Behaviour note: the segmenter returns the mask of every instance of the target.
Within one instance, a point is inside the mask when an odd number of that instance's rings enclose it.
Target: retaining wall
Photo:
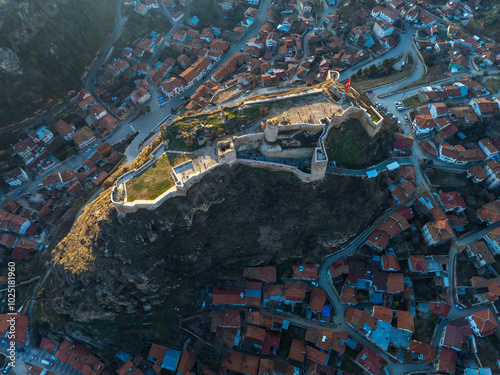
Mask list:
[[[310,175],[299,170],[298,168],[277,163],[262,161],[242,159],[237,159],[236,162],[240,164],[249,166],[254,167],[266,169],[272,171],[279,171],[290,172],[296,175],[301,181],[306,182],[311,182],[311,177]]]

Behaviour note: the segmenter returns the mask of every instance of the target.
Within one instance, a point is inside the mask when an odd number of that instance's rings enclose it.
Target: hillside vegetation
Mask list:
[[[85,68],[90,65],[97,53],[103,46],[114,25],[116,5],[115,0],[67,0],[47,3],[39,0],[30,0],[26,1],[10,1],[4,5],[0,14],[0,47],[5,51],[13,51],[19,62],[17,70],[15,64],[5,65],[5,53],[1,54],[0,69],[0,127],[19,121],[45,106],[55,104],[57,100],[67,97],[71,91],[79,88]]]

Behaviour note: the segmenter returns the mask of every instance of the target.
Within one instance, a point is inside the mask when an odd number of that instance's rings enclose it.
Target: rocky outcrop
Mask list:
[[[273,263],[277,264],[296,259],[319,261],[336,246],[346,242],[361,229],[387,198],[386,194],[377,184],[376,180],[363,180],[332,176],[314,184],[303,184],[291,173],[275,173],[239,165],[225,166],[218,168],[189,190],[186,196],[173,198],[154,211],[140,210],[123,218],[118,217],[109,199],[110,189],[105,189],[97,199],[86,207],[69,234],[53,251],[52,264],[58,283],[50,295],[53,310],[78,322],[89,322],[115,319],[118,315],[143,313],[156,314],[166,300],[173,301],[179,312],[196,301],[180,298],[179,291],[201,289],[222,279],[240,278],[243,266]]]

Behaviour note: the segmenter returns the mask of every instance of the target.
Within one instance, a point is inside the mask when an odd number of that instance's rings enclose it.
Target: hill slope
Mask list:
[[[56,100],[67,97],[68,92],[78,88],[83,74],[105,42],[114,25],[116,0],[62,0],[45,2],[41,0],[16,1],[10,0],[3,4],[0,11],[0,127],[22,119],[48,104],[55,104]]]

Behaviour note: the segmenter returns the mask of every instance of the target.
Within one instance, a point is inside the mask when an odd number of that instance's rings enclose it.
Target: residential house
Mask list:
[[[495,101],[483,98],[473,98],[469,103],[469,104],[477,115],[481,117],[485,116],[489,116],[493,115],[499,111],[499,104]]]
[[[485,222],[489,225],[491,225],[499,221],[500,221],[500,205],[497,201],[493,201],[486,204],[481,207],[476,211],[476,215],[481,222]]]
[[[380,39],[391,36],[394,32],[394,28],[391,24],[386,21],[382,19],[377,19],[373,27],[373,30],[375,33]]]
[[[435,122],[433,118],[429,115],[426,115],[422,114],[420,115],[416,115],[414,120],[413,121],[413,128],[415,132],[416,135],[423,135],[428,134],[433,130],[435,126]]]
[[[430,222],[424,225],[422,232],[424,239],[429,246],[437,245],[450,240],[455,237],[455,236],[447,220],[440,220],[436,222]]]
[[[491,251],[487,245],[485,241],[477,241],[479,242],[469,243],[466,248],[466,253],[469,258],[473,258],[478,267],[484,267],[490,264],[496,263],[494,257]]]
[[[303,16],[309,15],[312,11],[313,7],[313,3],[309,0],[298,0],[299,4],[298,5],[300,14]]]
[[[42,142],[47,145],[52,141],[54,137],[52,132],[45,126],[41,126],[41,127],[27,131],[27,136],[31,139],[36,143]]]
[[[474,333],[475,334],[480,337],[486,337],[495,333],[499,325],[496,318],[494,313],[489,309],[487,308],[485,309],[467,316],[467,319]]]
[[[19,186],[29,181],[29,177],[27,173],[21,167],[17,167],[9,171],[4,174],[4,179],[6,183],[13,187],[15,186]]]
[[[76,130],[74,124],[68,125],[63,119],[59,119],[52,125],[53,129],[67,141],[71,141],[71,134],[73,134],[75,130]]]
[[[141,105],[145,103],[152,98],[148,90],[142,87],[137,90],[134,90],[129,96],[132,102],[136,105]]]
[[[13,232],[21,234],[25,234],[30,226],[31,226],[31,222],[25,218],[8,212],[0,208],[0,230]]]
[[[500,185],[500,162],[495,159],[493,160],[488,161],[484,167],[484,171],[486,175],[486,184],[489,190],[495,188]]]
[[[43,186],[48,189],[55,188],[60,185],[62,184],[61,176],[59,172],[57,171],[45,177],[44,177],[42,181]]]
[[[72,140],[76,143],[77,147],[81,149],[86,147],[91,144],[96,140],[95,134],[86,126],[71,135]]]
[[[498,158],[499,150],[493,143],[489,138],[482,138],[478,143],[478,144],[481,149],[485,154],[487,159]]]
[[[187,87],[187,85],[186,81],[182,78],[170,78],[160,83],[160,87],[163,93],[170,99],[184,91]]]
[[[494,255],[496,255],[500,254],[500,228],[495,228],[487,233],[483,238],[486,241],[489,248]]]
[[[448,109],[445,103],[434,103],[429,105],[429,110],[431,117],[435,119],[439,117],[446,116],[448,112]]]
[[[458,192],[451,192],[447,193],[438,193],[439,202],[447,213],[450,212],[459,213],[464,211],[467,207],[467,206]]]
[[[95,103],[89,107],[89,111],[91,115],[96,119],[94,120],[98,120],[105,116],[107,113],[105,109],[98,103]]]

